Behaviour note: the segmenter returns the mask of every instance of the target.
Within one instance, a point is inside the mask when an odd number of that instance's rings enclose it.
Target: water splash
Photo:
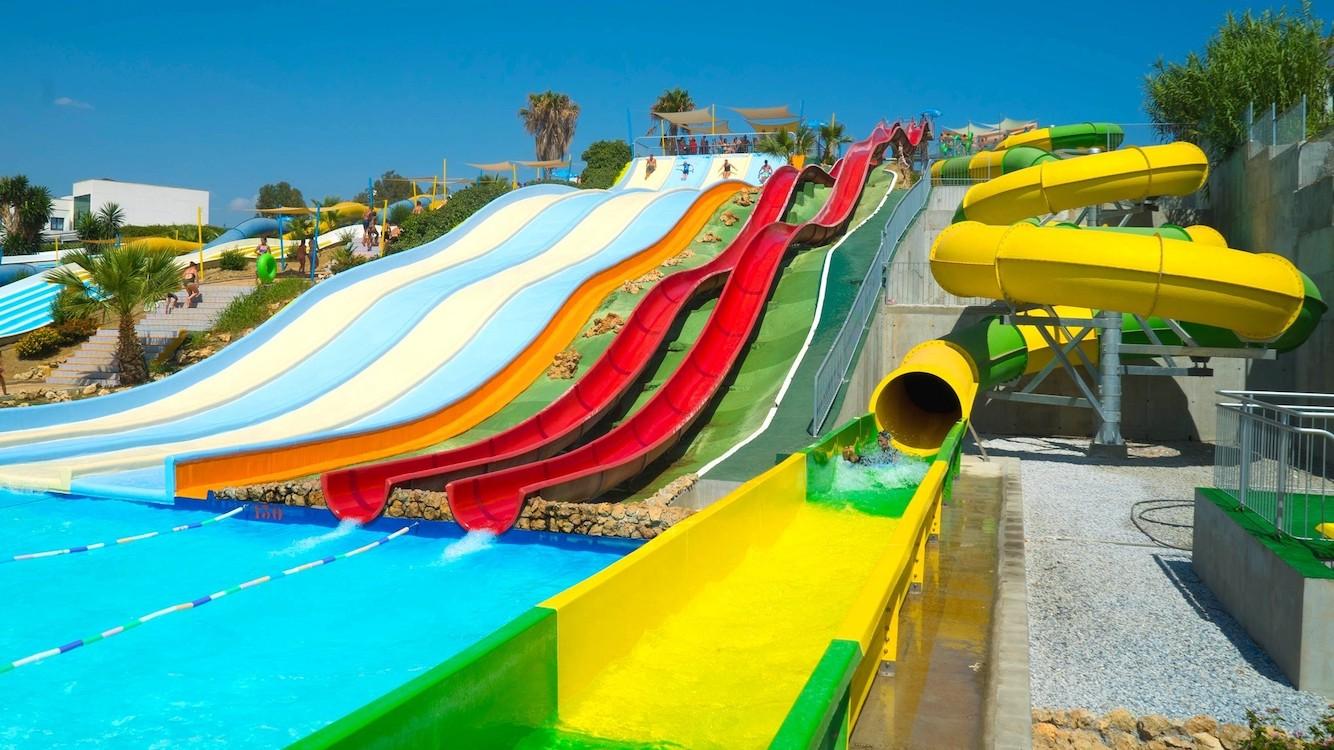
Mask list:
[[[468,531],[465,536],[447,545],[440,556],[439,564],[446,564],[489,548],[493,545],[497,535],[493,532],[485,530]]]
[[[298,540],[281,550],[270,552],[270,556],[274,557],[285,556],[294,556],[300,553],[308,551],[322,544],[346,537],[359,527],[358,523],[348,520],[344,520],[339,523],[338,527],[330,531]]]
[[[930,463],[909,457],[891,449],[873,451],[862,455],[860,462],[854,463],[840,459],[833,461],[834,471],[830,491],[835,494],[854,494],[916,487],[924,479]]]

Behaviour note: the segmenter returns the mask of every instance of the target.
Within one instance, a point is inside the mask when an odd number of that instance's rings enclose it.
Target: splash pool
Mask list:
[[[429,524],[356,557],[272,581],[200,607],[172,614],[108,639],[0,674],[0,747],[281,747],[369,702],[456,653],[541,600],[603,568],[634,547],[620,542],[517,533],[504,538],[464,537],[451,525]],[[251,579],[352,550],[407,524],[384,520],[373,529],[254,521],[252,510],[206,526],[85,553],[0,564],[0,596],[6,615],[0,622],[0,664],[88,636],[173,604],[191,601]],[[0,491],[0,561],[13,555],[85,544],[202,521],[222,511]]]

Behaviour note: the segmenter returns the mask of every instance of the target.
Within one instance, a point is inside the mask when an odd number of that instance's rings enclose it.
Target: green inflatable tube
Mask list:
[[[260,283],[265,284],[271,283],[275,279],[277,271],[276,261],[271,253],[262,253],[257,257],[256,266],[257,277]]]

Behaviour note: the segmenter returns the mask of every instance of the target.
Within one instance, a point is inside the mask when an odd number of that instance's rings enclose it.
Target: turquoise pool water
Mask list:
[[[284,746],[376,698],[455,653],[534,604],[613,562],[631,549],[630,545],[579,540],[537,543],[534,536],[465,537],[436,525],[410,533],[364,554],[246,590],[49,659],[0,674],[0,748],[90,747],[165,748],[188,747],[266,748]],[[361,546],[404,524],[370,530],[244,520],[241,516],[202,528],[93,552],[0,565],[0,661],[4,663],[102,631],[166,606],[202,597],[246,580]],[[126,502],[65,498],[0,491],[0,557],[83,544],[202,520],[217,514]]]

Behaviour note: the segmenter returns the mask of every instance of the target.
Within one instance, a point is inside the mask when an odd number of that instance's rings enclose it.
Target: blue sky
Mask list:
[[[515,114],[529,92],[553,88],[570,94],[582,107],[573,153],[597,138],[625,138],[628,109],[638,136],[649,127],[647,107],[664,87],[685,86],[698,103],[746,106],[789,104],[817,120],[834,113],[859,138],[881,117],[909,116],[928,108],[940,110],[945,126],[1009,116],[1039,118],[1044,124],[1089,120],[1143,123],[1141,78],[1159,55],[1174,60],[1201,46],[1228,10],[1250,6],[1218,0],[1130,1],[1085,6],[1090,13],[1063,13],[1061,4],[955,0],[946,11],[927,3],[696,3],[668,4],[363,2],[275,3],[273,11],[246,11],[241,3],[140,3],[130,0],[113,4],[24,3],[6,14],[9,29],[2,52],[8,91],[0,100],[0,174],[24,173],[63,196],[75,179],[102,177],[209,189],[213,224],[232,224],[251,213],[228,208],[251,201],[260,184],[288,179],[309,198],[333,194],[351,198],[371,177],[391,168],[403,174],[438,174],[442,157],[449,158],[451,176],[472,176],[463,162],[532,158],[533,146]],[[1331,0],[1320,0],[1316,12],[1328,16]]]

